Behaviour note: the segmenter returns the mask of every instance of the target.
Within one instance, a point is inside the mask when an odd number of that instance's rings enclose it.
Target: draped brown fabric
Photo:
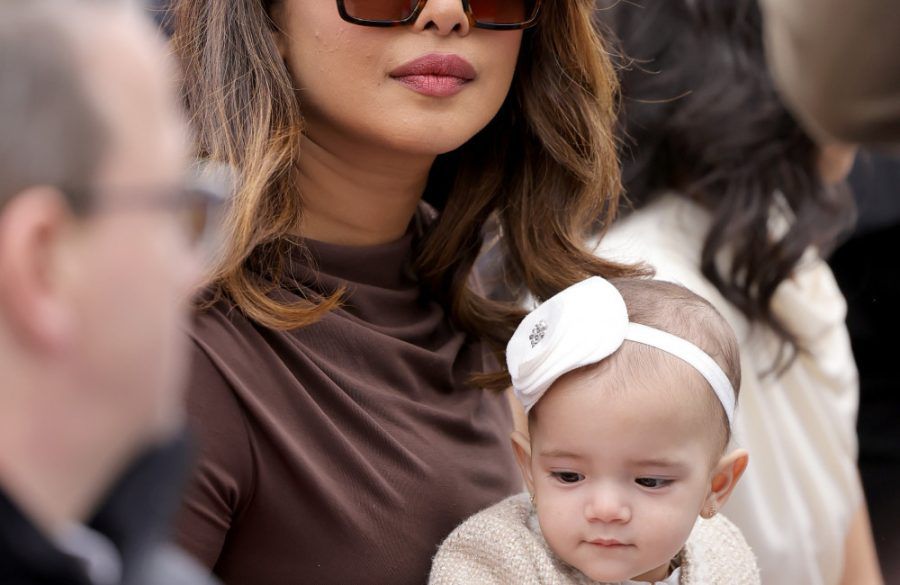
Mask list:
[[[469,375],[484,369],[489,358],[482,345],[453,328],[442,308],[427,298],[408,269],[414,237],[410,234],[396,242],[373,247],[353,248],[308,241],[309,257],[296,250],[289,276],[313,292],[327,292],[346,285],[345,305],[310,327],[283,333],[255,325],[223,301],[198,316],[194,333],[195,349],[188,408],[200,446],[200,464],[186,497],[180,524],[179,541],[230,585],[308,584],[424,584],[438,544],[466,517],[522,489],[507,440],[512,424],[505,396],[467,386]],[[298,295],[285,285],[277,294]]]

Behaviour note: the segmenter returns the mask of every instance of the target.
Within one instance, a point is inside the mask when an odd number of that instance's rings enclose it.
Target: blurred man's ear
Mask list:
[[[65,347],[70,337],[71,317],[61,290],[59,274],[60,254],[66,234],[71,224],[71,211],[59,190],[49,187],[32,187],[14,196],[0,209],[0,320],[18,342],[40,352],[56,352]]]

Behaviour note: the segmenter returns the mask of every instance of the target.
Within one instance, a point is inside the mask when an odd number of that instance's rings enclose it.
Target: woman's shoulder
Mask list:
[[[719,514],[710,519],[699,519],[694,528],[685,547],[683,555],[681,585],[761,585],[759,571],[755,555],[739,529],[723,515]]]
[[[658,278],[669,280],[700,279],[699,269],[704,237],[709,225],[709,214],[696,204],[674,194],[661,197],[645,207],[633,211],[617,221],[595,245],[596,254],[602,257],[623,262],[644,262],[654,268]]]
[[[189,334],[197,347],[215,363],[239,364],[243,362],[250,362],[254,360],[254,352],[266,346],[259,343],[260,329],[237,305],[224,296],[205,290],[197,297]]]
[[[625,212],[610,228],[605,239],[615,241],[637,240],[643,249],[652,250],[664,243],[670,244],[674,243],[680,248],[697,248],[701,246],[711,225],[712,218],[709,212],[699,204],[676,193],[666,193],[660,195],[649,203],[639,208]]]
[[[820,256],[817,250],[810,247],[791,277],[780,284],[772,299],[772,310],[785,325],[791,331],[801,340],[806,348],[815,353],[823,346],[823,340],[828,344],[832,335],[844,336],[847,311],[846,301],[829,266]]]
[[[429,582],[430,585],[466,585],[474,583],[496,585],[567,585],[571,582],[561,573],[553,556],[541,537],[528,526],[532,508],[527,495],[523,493],[506,499],[472,516],[453,531],[442,543],[435,557]]]
[[[745,318],[703,274],[700,268],[704,241],[711,219],[709,213],[698,204],[676,194],[665,194],[646,206],[634,211],[615,223],[604,237],[595,244],[595,253],[602,257],[626,263],[643,263],[654,269],[654,278],[682,285],[709,301],[729,322],[740,339],[746,339],[749,334],[750,327]]]
[[[219,403],[241,403],[240,396],[258,394],[261,388],[276,387],[279,381],[271,379],[281,371],[282,361],[272,346],[273,338],[279,336],[278,332],[268,332],[257,325],[230,301],[218,297],[211,302],[198,301],[188,333],[191,340],[190,371],[188,395],[198,400]]]
[[[197,293],[192,302],[193,306],[192,320],[190,332],[191,336],[198,339],[215,339],[215,333],[238,327],[247,320],[245,316],[236,303],[230,301],[224,293],[216,291],[213,287],[207,287]]]

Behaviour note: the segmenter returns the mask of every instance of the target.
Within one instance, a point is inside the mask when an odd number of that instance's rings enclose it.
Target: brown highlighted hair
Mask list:
[[[604,45],[591,23],[592,0],[560,0],[546,3],[537,26],[525,32],[511,92],[493,122],[456,151],[437,158],[426,191],[447,203],[420,243],[414,266],[424,288],[446,307],[454,322],[501,352],[523,313],[515,304],[490,301],[474,293],[467,284],[489,219],[496,218],[512,285],[527,289],[541,300],[590,275],[619,276],[633,273],[633,268],[603,261],[584,248],[583,242],[597,217],[604,229],[615,213],[621,184],[614,137],[617,79]],[[269,328],[289,329],[308,325],[339,304],[338,296],[287,304],[273,294],[287,258],[289,236],[296,231],[303,210],[293,182],[304,118],[292,82],[270,34],[272,0],[177,0],[173,6],[174,48],[184,67],[186,101],[199,139],[199,155],[232,164],[243,177],[229,220],[228,244],[210,280],[219,297],[226,296],[246,315]],[[485,386],[500,387],[509,382],[505,373],[482,380]]]

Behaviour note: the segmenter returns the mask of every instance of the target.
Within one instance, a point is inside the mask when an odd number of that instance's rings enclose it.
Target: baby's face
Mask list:
[[[609,376],[582,374],[562,378],[538,403],[531,429],[531,440],[530,480],[540,525],[545,539],[559,557],[595,581],[610,582],[632,579],[652,581],[665,578],[670,560],[682,549],[710,492],[711,476],[721,448],[707,409],[694,407],[701,402],[693,398],[697,392],[711,392],[694,372],[667,371],[663,373],[642,372],[629,388],[607,388]],[[685,384],[699,386],[685,393]]]

